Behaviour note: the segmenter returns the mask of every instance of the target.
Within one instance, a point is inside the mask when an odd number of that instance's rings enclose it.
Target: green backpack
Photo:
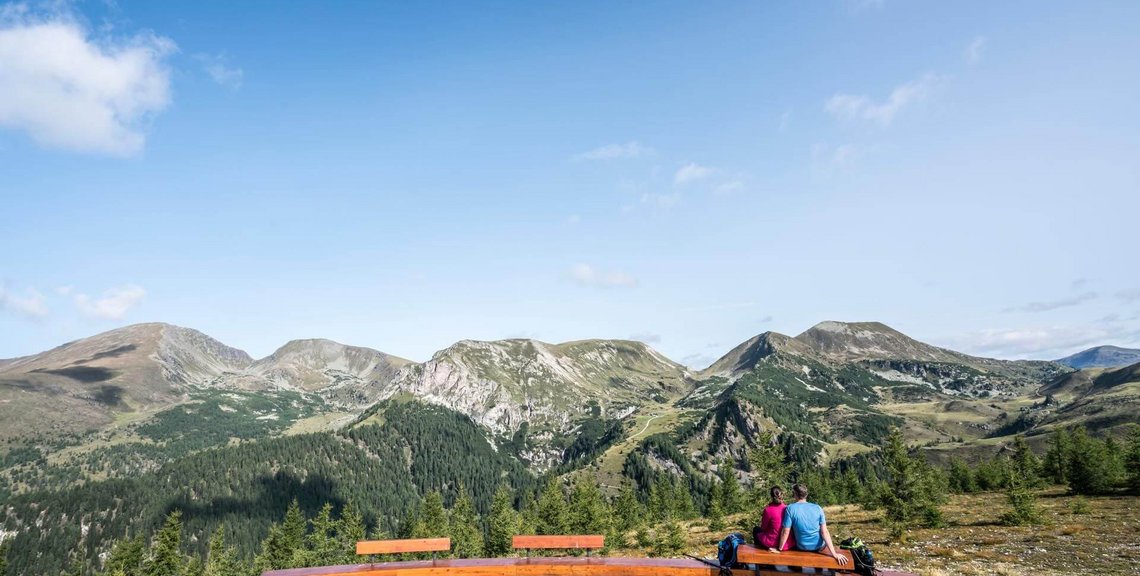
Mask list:
[[[851,537],[839,542],[839,548],[850,551],[854,560],[854,568],[857,573],[866,576],[874,576],[875,572],[875,561],[872,552],[861,539],[855,537]]]

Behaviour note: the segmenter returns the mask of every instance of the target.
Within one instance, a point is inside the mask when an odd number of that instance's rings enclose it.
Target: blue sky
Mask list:
[[[0,14],[0,358],[27,354],[120,325],[153,320],[191,326],[260,357],[293,338],[324,337],[421,360],[457,340],[529,336],[553,342],[592,337],[644,339],[677,360],[699,366],[765,329],[795,334],[822,320],[880,320],[925,341],[997,357],[1054,357],[1096,344],[1140,345],[1140,282],[1135,215],[1140,213],[1140,4],[1127,2],[735,2],[399,3],[205,2],[180,4],[123,1],[6,5]]]

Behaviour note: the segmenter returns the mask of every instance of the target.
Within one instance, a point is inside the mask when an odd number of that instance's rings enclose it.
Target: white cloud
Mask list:
[[[626,273],[618,271],[601,272],[586,263],[578,263],[570,269],[570,278],[580,285],[606,288],[619,287],[629,288],[637,285],[636,279]]]
[[[658,334],[652,333],[636,333],[629,336],[628,340],[639,341],[648,344],[653,344],[660,343],[662,337]]]
[[[107,290],[98,298],[93,298],[85,294],[76,294],[73,299],[80,312],[86,316],[94,318],[114,320],[122,319],[131,309],[140,304],[146,295],[146,291],[141,287],[134,285],[125,285]]]
[[[1097,298],[1099,294],[1090,291],[1068,297],[1055,300],[1034,302],[1018,306],[1005,308],[1002,312],[1027,312],[1031,313],[1052,311],[1061,308],[1076,306],[1086,302]]]
[[[127,156],[140,152],[146,142],[145,128],[149,119],[166,108],[170,100],[170,74],[164,59],[175,50],[174,42],[148,32],[125,38],[93,38],[86,28],[69,16],[57,14],[43,18],[32,16],[24,6],[0,9],[0,104],[0,126],[25,132],[41,146],[83,152]]]
[[[216,83],[228,89],[235,91],[241,88],[244,75],[243,70],[239,67],[229,65],[228,58],[224,55],[197,54],[194,58],[202,64],[204,70],[211,79]]]
[[[718,185],[713,192],[718,195],[730,195],[742,191],[744,188],[744,183],[740,180],[729,180],[731,181],[724,182]]]
[[[1127,303],[1131,303],[1136,301],[1140,301],[1140,288],[1135,289],[1127,290],[1118,292],[1117,295],[1118,298]]]
[[[889,125],[903,109],[927,98],[944,79],[940,76],[930,73],[894,88],[885,101],[877,102],[867,96],[837,93],[826,101],[824,108],[827,112],[842,120],[863,120],[873,122],[883,126]]]
[[[677,185],[683,185],[703,179],[709,176],[713,173],[713,169],[691,162],[684,165],[676,171],[673,182]]]
[[[989,329],[952,338],[948,342],[950,348],[962,350],[978,355],[1011,358],[1056,359],[1096,345],[1109,344],[1129,345],[1140,339],[1140,331],[1111,322],[1097,325],[1032,327],[1005,329]]]
[[[988,39],[982,36],[977,36],[967,46],[963,54],[966,62],[972,65],[978,63],[982,58]]]
[[[44,295],[32,287],[27,288],[20,294],[10,291],[4,286],[0,285],[0,309],[22,317],[36,319],[46,317],[49,313]]]
[[[573,156],[572,159],[576,161],[584,161],[607,160],[626,158],[635,158],[652,154],[654,150],[635,141],[631,141],[623,144],[618,143],[605,145]]]

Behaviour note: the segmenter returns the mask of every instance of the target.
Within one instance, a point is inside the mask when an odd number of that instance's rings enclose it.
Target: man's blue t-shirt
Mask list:
[[[782,528],[791,528],[796,546],[799,550],[812,551],[817,551],[823,547],[824,543],[820,533],[820,528],[826,521],[823,509],[816,504],[808,502],[796,502],[787,506],[784,511],[782,523]]]

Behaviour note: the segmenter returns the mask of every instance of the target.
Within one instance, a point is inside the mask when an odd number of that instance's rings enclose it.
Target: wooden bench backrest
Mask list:
[[[450,550],[451,546],[450,538],[426,538],[420,539],[383,540],[363,541],[357,542],[356,553],[360,555],[409,553],[418,552],[437,552]]]
[[[845,550],[839,550],[840,554],[845,555],[849,561],[846,566],[841,567],[835,559],[827,555],[815,552],[793,551],[786,551],[778,553],[769,552],[750,545],[740,545],[737,549],[737,561],[743,563],[765,565],[777,565],[793,567],[810,567],[849,571],[854,571],[853,559],[850,552]]]
[[[604,535],[515,535],[512,541],[512,548],[517,549],[600,549],[604,547]]]

